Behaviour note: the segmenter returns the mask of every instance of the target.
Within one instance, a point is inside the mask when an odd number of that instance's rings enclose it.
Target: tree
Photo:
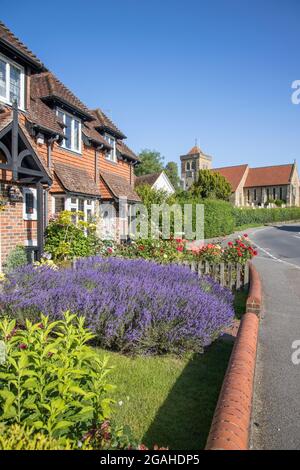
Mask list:
[[[144,149],[140,152],[139,156],[141,163],[135,167],[135,172],[136,176],[140,176],[149,174],[153,173],[157,173],[163,170],[163,165],[164,157],[158,151],[146,149]]]
[[[180,179],[178,175],[178,166],[176,162],[170,161],[172,162],[168,162],[165,168],[165,171],[173,186],[176,191],[179,187],[180,183]]]
[[[194,196],[202,198],[214,198],[219,199],[228,200],[230,195],[232,191],[231,187],[225,177],[218,173],[207,169],[199,170],[199,174],[197,182],[195,182],[191,188],[191,191]]]

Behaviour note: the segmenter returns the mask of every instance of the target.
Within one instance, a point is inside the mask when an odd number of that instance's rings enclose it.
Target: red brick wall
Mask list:
[[[0,211],[0,271],[6,258],[10,251],[18,245],[24,245],[26,240],[37,240],[37,221],[29,221],[23,220],[23,202],[18,202],[16,203],[10,203],[6,204],[4,210]],[[0,187],[1,189],[0,194],[6,195],[7,185],[0,181]]]

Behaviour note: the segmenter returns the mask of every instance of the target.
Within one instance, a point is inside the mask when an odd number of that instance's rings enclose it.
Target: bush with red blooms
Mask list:
[[[256,250],[252,247],[247,234],[244,235],[238,238],[231,242],[229,242],[223,253],[223,259],[225,262],[234,263],[246,264],[247,261],[251,259],[258,254]]]

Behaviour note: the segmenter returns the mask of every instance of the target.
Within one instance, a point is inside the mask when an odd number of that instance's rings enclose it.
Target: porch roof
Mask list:
[[[110,173],[101,171],[100,176],[110,191],[114,198],[118,199],[126,197],[129,201],[136,202],[140,202],[141,200],[140,198],[134,190],[134,189],[126,179],[120,176]]]
[[[100,191],[96,183],[86,170],[65,164],[66,163],[56,162],[54,165],[54,171],[56,175],[62,184],[62,185],[67,192],[89,196],[100,197]]]

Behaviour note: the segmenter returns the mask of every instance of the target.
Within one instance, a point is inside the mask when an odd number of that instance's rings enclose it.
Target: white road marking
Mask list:
[[[259,250],[263,252],[273,260],[277,262],[286,264],[300,270],[300,266],[294,264],[281,259],[277,257],[272,254],[267,250],[258,245],[256,242],[249,237],[249,241],[254,244],[258,249]],[[253,236],[253,233],[252,234]]]

